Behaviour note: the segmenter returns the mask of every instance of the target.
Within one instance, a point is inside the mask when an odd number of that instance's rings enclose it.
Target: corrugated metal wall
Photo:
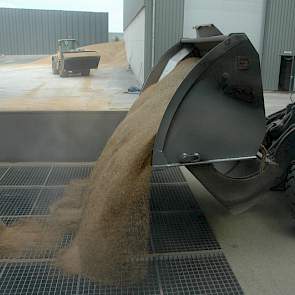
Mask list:
[[[63,38],[74,38],[79,40],[81,46],[95,43],[108,42],[108,13],[81,12],[67,11],[45,10],[18,9],[4,8],[0,8],[0,54],[14,55],[21,54],[50,54],[55,52],[57,40]]]
[[[139,12],[144,6],[145,2],[145,0],[124,0],[123,5],[123,23],[124,31],[127,27],[133,20]]]
[[[295,56],[295,0],[268,0],[266,18],[263,52],[262,59],[262,71],[264,86],[265,89],[270,90],[278,90],[281,55],[285,55],[284,51],[292,51]]]
[[[163,54],[169,48],[177,42],[179,42],[183,35],[183,29],[184,7],[184,0],[162,0],[160,1],[155,1],[155,46],[154,63],[156,64],[160,58]]]
[[[152,68],[153,64],[157,63],[162,54],[170,47],[174,44],[179,41],[183,34],[184,1],[185,0],[124,0],[124,30],[129,25],[143,8],[145,8],[145,60],[144,62],[145,76],[146,78]]]
[[[166,50],[174,44],[179,41],[183,34],[184,1],[185,0],[145,0],[146,28],[145,34],[146,38],[145,43],[145,76],[148,75],[153,65],[157,63],[159,59]]]

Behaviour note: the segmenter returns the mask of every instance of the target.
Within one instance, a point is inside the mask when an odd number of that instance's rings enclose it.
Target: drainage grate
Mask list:
[[[172,183],[185,182],[185,179],[180,169],[181,168],[175,167],[170,167],[172,168],[154,169],[151,181],[153,183]]]
[[[5,186],[12,186],[19,185],[17,186],[32,185],[43,185],[51,169],[50,167],[11,167],[9,170],[0,181],[0,185]]]
[[[151,187],[151,211],[181,211],[200,210],[197,202],[194,196],[186,183],[182,184],[153,184]]]
[[[152,224],[151,228],[153,245],[155,253],[181,252],[209,250],[221,249],[213,234],[204,216],[202,216],[195,212],[191,213],[163,214],[158,213],[156,214],[152,214]]]
[[[0,190],[0,216],[10,216],[25,215],[29,215],[37,199],[39,192],[40,194],[40,189],[9,189],[4,188]]]
[[[6,295],[25,294],[53,294],[66,295],[77,294],[78,276],[69,276],[65,275],[59,270],[47,262],[28,262],[26,263],[8,263],[3,272],[0,282],[0,294]]]
[[[208,294],[216,295],[225,294],[232,295],[237,294],[244,294],[228,263],[224,255],[220,253],[216,254],[206,255],[196,257],[192,256],[185,256],[162,258],[158,261],[160,278],[164,294],[183,294],[187,295]]]
[[[54,167],[50,174],[48,179],[46,183],[46,185],[63,185],[69,183],[71,180],[83,178],[88,177],[92,169],[92,167],[82,166],[84,167]]]
[[[49,214],[49,206],[60,198],[62,197],[64,190],[63,188],[54,188],[56,189],[50,188],[43,188],[36,203],[32,212],[33,215],[44,215]]]

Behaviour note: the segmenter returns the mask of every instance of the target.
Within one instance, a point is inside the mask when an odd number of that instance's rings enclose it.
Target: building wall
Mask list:
[[[145,0],[124,0],[123,5],[123,24],[124,30],[134,19],[144,6],[145,2]]]
[[[266,5],[266,0],[189,0],[185,0],[184,9],[184,37],[196,37],[196,33],[192,28],[197,25],[213,23],[225,34],[240,32],[245,32],[248,36],[258,51],[262,53]]]
[[[265,90],[277,90],[279,78],[281,56],[288,52],[295,56],[295,37],[294,33],[295,23],[295,0],[289,0],[182,0],[124,0],[124,19],[129,19],[131,23],[138,13],[139,7],[144,8],[145,12],[144,65],[144,73],[145,79],[149,73],[152,67],[158,60],[161,55],[173,44],[179,40],[182,35],[185,37],[195,37],[195,31],[192,29],[194,25],[213,23],[220,28],[223,33],[227,34],[235,32],[246,32],[252,42],[260,54],[262,62],[262,74]]]
[[[155,39],[154,46],[155,44],[154,60],[154,64],[156,64],[165,51],[176,43],[180,41],[183,36],[184,8],[184,0],[163,0],[159,1],[155,0]]]
[[[145,77],[147,77],[151,70],[153,65],[157,63],[159,59],[166,50],[181,39],[183,31],[183,18],[184,0],[145,0],[146,19],[145,46]]]
[[[295,56],[295,0],[268,0],[265,32],[262,65],[264,88],[268,90],[277,90],[278,88],[280,68],[281,55],[291,55]]]
[[[79,40],[81,46],[95,43],[108,42],[108,13],[81,12],[48,10],[16,9],[6,8],[0,8],[0,54],[12,55],[23,54],[51,54],[55,52],[58,39],[67,38],[74,38]]]
[[[136,16],[133,20],[127,27],[124,32],[124,36],[125,44],[127,55],[128,63],[130,64],[133,71],[140,83],[143,84],[144,80],[144,67],[145,45],[145,9],[143,8]]]

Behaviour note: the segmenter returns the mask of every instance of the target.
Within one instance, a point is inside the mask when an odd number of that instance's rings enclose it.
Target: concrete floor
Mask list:
[[[269,115],[283,108],[287,105],[291,103],[292,103],[292,99],[295,103],[295,94],[292,95],[292,97],[289,93],[275,92],[265,92],[264,95],[265,102],[265,106],[266,114]]]
[[[266,192],[260,196],[259,202],[251,209],[245,213],[238,215],[232,215],[215,200],[194,177],[187,169],[183,168],[182,170],[191,188],[206,216],[233,270],[246,294],[257,295],[277,295],[281,294],[288,295],[295,295],[295,257],[294,253],[295,245],[295,221],[291,216],[286,200],[285,193],[281,192]],[[275,112],[282,108],[290,102],[290,95],[279,93],[265,93],[265,102],[267,115]]]
[[[65,78],[61,78],[57,75],[51,74],[51,65],[36,61],[41,56],[31,56],[19,57],[12,56],[8,57],[0,57],[0,111],[47,110],[128,110],[136,98],[136,95],[125,93],[129,87],[138,84],[132,72],[122,67],[116,67],[110,68],[99,66],[98,70],[92,70],[90,77],[73,76]]]

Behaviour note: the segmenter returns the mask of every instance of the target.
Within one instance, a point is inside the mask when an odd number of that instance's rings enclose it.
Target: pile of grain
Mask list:
[[[72,273],[80,273],[93,280],[108,283],[115,283],[139,279],[145,271],[134,267],[136,258],[148,255],[149,228],[149,186],[152,169],[151,164],[151,158],[154,139],[165,111],[177,88],[186,76],[197,63],[197,59],[191,58],[180,63],[174,71],[158,83],[148,88],[139,98],[133,106],[127,116],[112,135],[98,161],[90,178],[84,181],[70,185],[63,199],[51,208],[51,220],[47,234],[47,240],[51,241],[69,231],[76,232],[75,238],[70,248],[59,253],[57,263],[64,271]],[[28,231],[34,242],[39,239],[36,235],[39,229],[33,228],[33,234],[26,228],[29,224],[24,224],[23,229],[20,224],[17,231],[9,229],[2,229],[0,252],[17,248],[13,241],[21,237],[22,241],[26,240],[23,233]],[[9,236],[9,231],[13,233]],[[49,238],[52,234],[53,238]]]

